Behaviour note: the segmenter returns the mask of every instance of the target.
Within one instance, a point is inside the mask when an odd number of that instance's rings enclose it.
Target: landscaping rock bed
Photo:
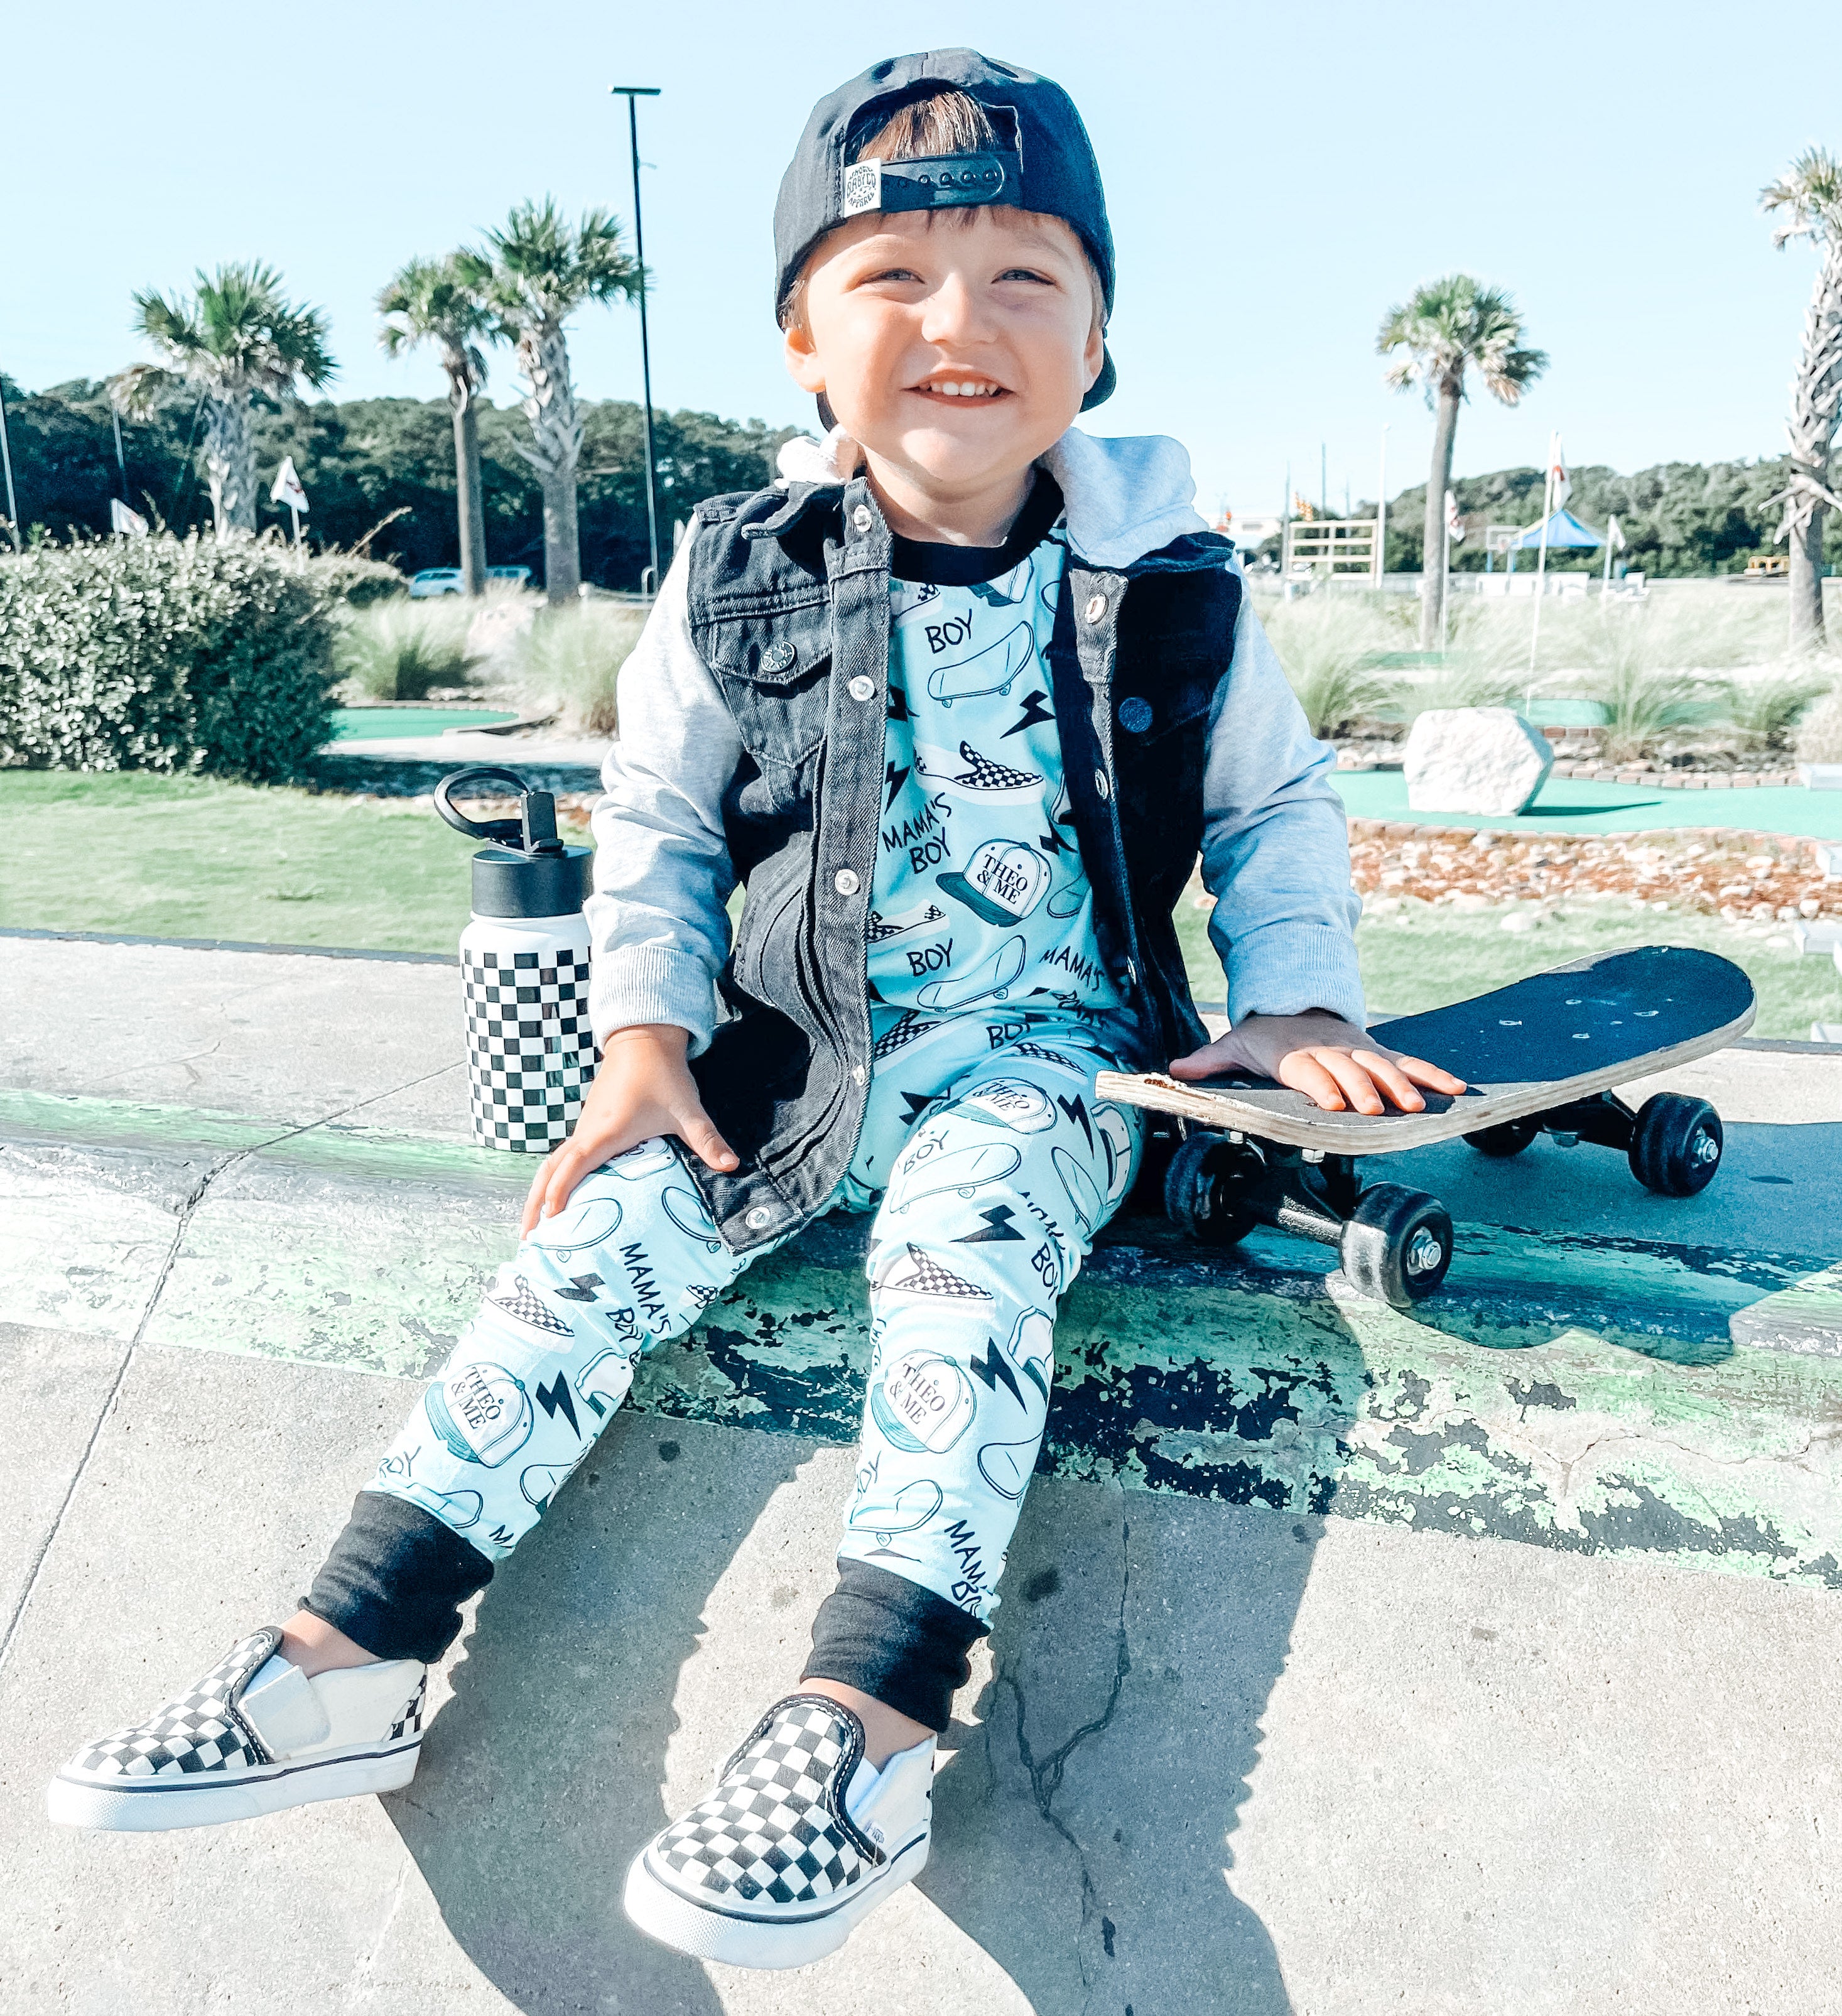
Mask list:
[[[1686,829],[1628,836],[1538,836],[1358,819],[1350,822],[1353,882],[1372,914],[1416,903],[1480,910],[1502,905],[1616,901],[1750,921],[1788,923],[1822,916],[1842,918],[1842,877],[1826,876],[1817,843],[1793,837],[1718,829]]]

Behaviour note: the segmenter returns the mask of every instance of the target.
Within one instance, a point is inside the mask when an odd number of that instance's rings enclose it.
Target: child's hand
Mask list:
[[[711,1169],[727,1173],[739,1167],[739,1159],[718,1132],[704,1111],[686,1061],[687,1031],[671,1024],[634,1026],[611,1034],[570,1138],[548,1156],[533,1182],[521,1219],[520,1237],[528,1236],[541,1219],[561,1210],[581,1178],[642,1141],[666,1135],[682,1139]]]
[[[1237,1069],[1271,1078],[1304,1093],[1322,1109],[1380,1114],[1389,1101],[1402,1111],[1419,1111],[1425,1105],[1417,1086],[1452,1095],[1465,1091],[1465,1082],[1437,1066],[1380,1046],[1358,1028],[1326,1010],[1292,1016],[1249,1015],[1229,1034],[1170,1065],[1172,1077],[1198,1080]]]

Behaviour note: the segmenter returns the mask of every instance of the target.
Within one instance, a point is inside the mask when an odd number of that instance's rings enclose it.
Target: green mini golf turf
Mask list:
[[[1814,791],[1801,787],[1686,790],[1549,777],[1530,810],[1516,818],[1410,811],[1405,776],[1400,771],[1344,771],[1333,775],[1349,815],[1459,828],[1511,829],[1531,833],[1632,832],[1684,827],[1733,828],[1826,839],[1842,838],[1842,792]]]
[[[333,743],[358,740],[394,740],[435,736],[453,728],[484,727],[512,721],[517,716],[507,711],[471,707],[354,707],[335,709],[329,740]]]
[[[142,772],[92,774],[0,771],[0,823],[6,833],[7,869],[0,879],[0,926],[21,928],[451,953],[468,916],[468,840],[448,830],[426,807]],[[1812,1021],[1842,1024],[1842,977],[1828,959],[1800,958],[1781,943],[1787,932],[1675,913],[1633,912],[1622,905],[1564,904],[1537,929],[1518,934],[1502,931],[1502,910],[1459,914],[1443,905],[1364,919],[1357,943],[1370,1004],[1402,1013],[1444,1004],[1585,953],[1640,942],[1702,946],[1735,959],[1751,974],[1761,1003],[1756,1035],[1804,1039]],[[1181,898],[1177,921],[1196,999],[1219,1004],[1225,984],[1192,890]]]

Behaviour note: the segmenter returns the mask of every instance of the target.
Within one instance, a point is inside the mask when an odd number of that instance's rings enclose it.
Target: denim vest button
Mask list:
[[[797,652],[793,645],[786,640],[771,644],[762,652],[760,662],[761,670],[767,673],[778,673],[789,669],[796,661]]]
[[[1097,769],[1094,776],[1095,787],[1098,795],[1103,802],[1108,800],[1110,795],[1110,787],[1105,770]]]
[[[1098,625],[1106,616],[1108,606],[1106,596],[1096,593],[1089,599],[1085,607],[1085,618],[1090,625]]]
[[[859,702],[867,702],[873,697],[876,691],[875,682],[867,676],[860,675],[850,680],[847,689],[851,697]]]
[[[746,1213],[745,1223],[749,1229],[757,1230],[763,1229],[771,1222],[773,1214],[768,1208],[757,1205]]]
[[[858,533],[867,532],[872,527],[873,516],[867,506],[859,505],[852,513],[852,523]]]
[[[1118,710],[1118,718],[1121,726],[1132,733],[1142,733],[1150,726],[1153,718],[1154,711],[1150,703],[1140,696],[1131,696],[1121,703]]]
[[[868,1075],[865,1067],[862,1065],[853,1067],[851,1075],[854,1083],[861,1088],[866,1083]]]
[[[847,898],[854,896],[859,891],[861,886],[860,878],[854,870],[847,868],[839,870],[834,878],[834,887],[838,894]]]

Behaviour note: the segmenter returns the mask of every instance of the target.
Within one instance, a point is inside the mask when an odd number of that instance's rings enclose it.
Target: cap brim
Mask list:
[[[1103,359],[1101,371],[1082,401],[1081,410],[1085,412],[1098,405],[1110,397],[1116,387],[1117,375],[1110,349],[1103,348]]]

